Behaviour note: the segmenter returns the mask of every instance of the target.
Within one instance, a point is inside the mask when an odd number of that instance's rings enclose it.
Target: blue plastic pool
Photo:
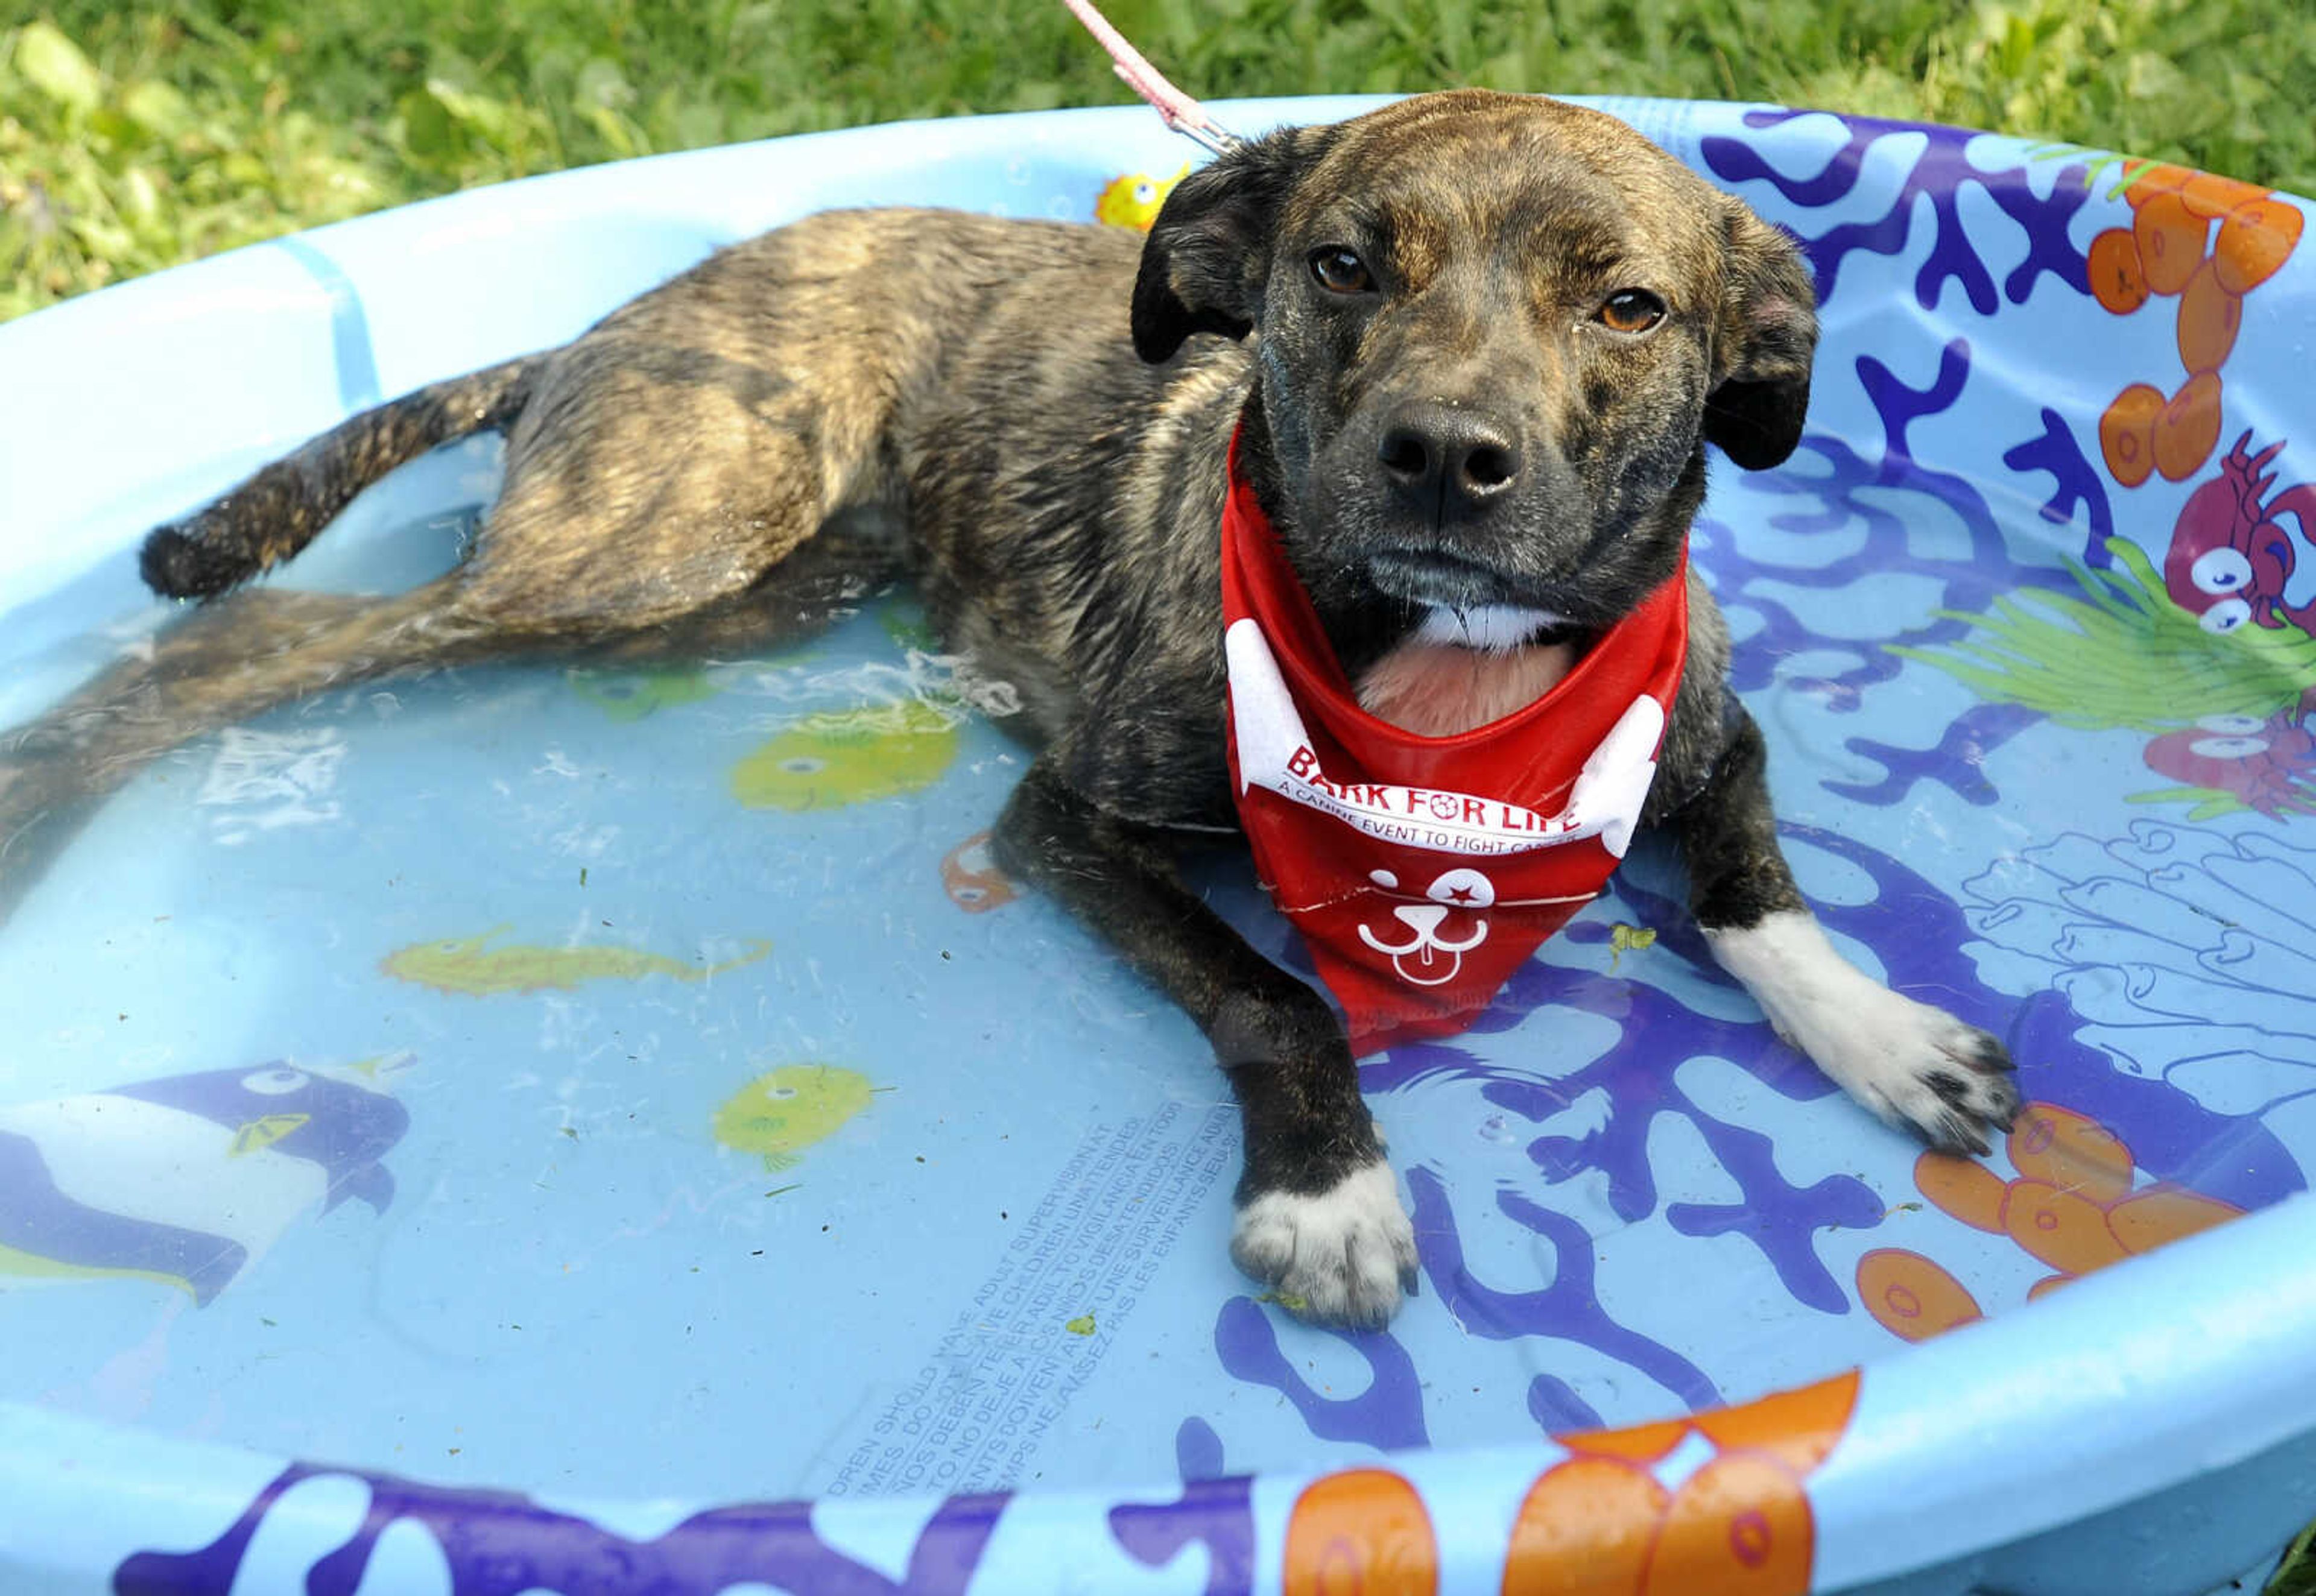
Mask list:
[[[1235,1275],[1224,1255],[1236,1130],[1197,1032],[1058,911],[1004,882],[978,846],[1023,760],[975,711],[980,683],[896,594],[800,650],[649,673],[478,669],[335,692],[176,752],[112,799],[0,928],[0,1589],[10,1592],[2203,1592],[2267,1566],[2316,1497],[2316,275],[2298,201],[2080,149],[1818,113],[1602,102],[1804,240],[1826,324],[1807,440],[1778,472],[1719,474],[1694,547],[1737,632],[1736,681],[1768,732],[1795,866],[1831,930],[1895,984],[2008,1037],[2035,1111],[1983,1166],[1922,1160],[1790,1053],[1683,927],[1666,857],[1645,850],[1461,1039],[1394,1048],[1365,1070],[1418,1222],[1422,1291],[1385,1334],[1307,1328]],[[881,128],[622,164],[466,194],[236,252],[0,328],[0,727],[19,723],[167,621],[135,581],[137,536],[344,414],[424,382],[555,342],[716,246],[832,203],[911,202],[1081,219],[1185,157],[1146,111],[1124,109]],[[399,586],[441,569],[494,492],[496,442],[475,439],[415,463],[361,498],[282,581],[342,589]],[[1203,885],[1261,947],[1298,959],[1242,865],[1220,862]],[[1217,107],[1241,131],[1365,109],[1332,99]]]

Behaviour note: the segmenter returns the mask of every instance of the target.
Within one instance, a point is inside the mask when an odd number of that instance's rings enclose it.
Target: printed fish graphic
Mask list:
[[[630,723],[647,717],[661,708],[679,706],[715,696],[719,689],[699,670],[656,670],[626,673],[573,668],[566,674],[575,694],[597,706],[614,723]]]
[[[934,783],[957,756],[958,732],[950,716],[922,702],[913,700],[811,714],[742,760],[731,775],[733,793],[745,806],[796,811],[828,810],[914,792]]]
[[[1190,169],[1186,163],[1173,176],[1161,180],[1141,173],[1127,173],[1109,182],[1097,199],[1093,210],[1098,222],[1148,232],[1168,196]]]
[[[824,1064],[784,1065],[751,1082],[718,1108],[712,1127],[717,1142],[734,1150],[761,1156],[768,1172],[793,1166],[801,1149],[823,1140],[869,1105],[874,1090],[867,1077],[852,1070]]]
[[[638,949],[605,946],[554,947],[518,944],[486,949],[485,944],[512,929],[504,923],[476,936],[413,944],[383,958],[379,967],[387,974],[447,992],[476,996],[549,989],[572,989],[592,980],[631,980],[659,974],[681,980],[699,981],[760,960],[771,950],[770,941],[751,940],[738,957],[713,965],[692,964]]]
[[[96,1092],[0,1108],[0,1288],[96,1279],[141,1278],[175,1286],[204,1308],[306,1211],[327,1212],[351,1196],[382,1212],[395,1193],[393,1177],[380,1161],[408,1129],[408,1112],[376,1081],[408,1061],[400,1055],[342,1069],[306,1068],[283,1063],[160,1078]]]

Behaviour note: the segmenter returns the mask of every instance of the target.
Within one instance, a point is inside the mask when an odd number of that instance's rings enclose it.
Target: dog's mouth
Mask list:
[[[1369,581],[1382,594],[1411,603],[1448,610],[1469,610],[1494,607],[1528,607],[1528,602],[1500,572],[1486,564],[1437,548],[1383,550],[1370,555],[1367,563]]]
[[[1418,644],[1460,649],[1481,654],[1502,654],[1534,646],[1572,641],[1581,631],[1568,618],[1553,611],[1520,606],[1492,605],[1464,607],[1428,607],[1411,641]]]

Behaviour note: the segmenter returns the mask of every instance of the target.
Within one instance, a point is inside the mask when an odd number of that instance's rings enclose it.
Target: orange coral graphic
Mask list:
[[[1854,1370],[1816,1385],[1687,1419],[1559,1438],[1572,1455],[1539,1476],[1522,1503],[1508,1549],[1501,1585],[1502,1596],[1685,1596],[1704,1591],[1729,1596],[1801,1596],[1808,1588],[1813,1556],[1813,1522],[1804,1482],[1839,1441],[1855,1407],[1860,1377]],[[1693,1436],[1711,1443],[1716,1452],[1673,1489],[1653,1471]]]
[[[2124,388],[2099,419],[2100,447],[2109,472],[2123,487],[2137,487],[2153,473],[2177,483],[2196,473],[2209,457],[2221,430],[2222,367],[2236,343],[2244,297],[2273,275],[2294,251],[2304,220],[2292,203],[2253,185],[2174,166],[2126,163],[2124,192],[2134,214],[2129,226],[2107,229],[2092,240],[2085,262],[2091,291],[2101,306],[2116,315],[2132,315],[2152,297],[2178,297],[2177,342],[2185,380],[2168,394],[2155,383],[2135,382]]]
[[[1642,1464],[1606,1456],[1578,1455],[1554,1467],[1537,1480],[1524,1502],[1508,1549],[1502,1588],[1507,1596],[1624,1596],[1644,1588],[1651,1554],[1674,1497]]]
[[[2055,1272],[2029,1289],[2030,1300],[2099,1268],[2240,1216],[2241,1209],[2160,1182],[2133,1193],[2135,1161],[2130,1150],[2110,1130],[2086,1116],[2049,1103],[2026,1108],[2009,1133],[2008,1152],[2019,1175],[2007,1182],[1977,1163],[1927,1153],[1916,1162],[1915,1184],[1930,1203],[1967,1226],[2009,1238],[2024,1252]],[[1865,1308],[1886,1328],[1909,1341],[1920,1341],[1983,1316],[1977,1301],[1954,1276],[1932,1260],[1905,1249],[1879,1249],[1861,1256],[1855,1279]]]
[[[1433,1596],[1439,1586],[1439,1550],[1429,1514],[1417,1488],[1394,1472],[1369,1467],[1322,1477],[1302,1492],[1290,1516],[1284,1558],[1283,1596]]]
[[[1839,1441],[1855,1411],[1861,1375],[1852,1370],[1817,1384],[1691,1417],[1556,1437],[1571,1455],[1542,1474],[1527,1494],[1508,1541],[1501,1590],[1509,1596],[1804,1596],[1813,1562],[1814,1524],[1804,1483]],[[1435,1596],[1440,1583],[1439,1543],[1421,1494],[1411,1482],[1389,1470],[1362,1467],[1323,1477],[1303,1490],[1289,1516],[1282,1569],[1283,1596]],[[1675,1485],[1658,1476],[1660,1467],[1693,1441],[1714,1452]]]
[[[1855,1279],[1858,1294],[1870,1315],[1889,1330],[1910,1341],[1919,1342],[1983,1317],[1981,1308],[1968,1290],[1940,1266],[1922,1255],[1902,1249],[1878,1249],[1860,1257]]]

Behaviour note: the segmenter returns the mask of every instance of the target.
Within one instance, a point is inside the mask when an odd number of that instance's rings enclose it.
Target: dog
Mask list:
[[[1414,1234],[1361,1091],[1346,1023],[1314,988],[1258,953],[1179,879],[1180,844],[1243,824],[1216,537],[1231,494],[1248,493],[1341,672],[1376,718],[1449,740],[1539,698],[1656,596],[1686,597],[1688,643],[1620,802],[1679,845],[1703,937],[1782,1033],[1865,1106],[1946,1151],[1982,1153],[2020,1105],[2001,1043],[1947,1014],[1895,993],[1842,959],[1808,911],[1778,847],[1759,729],[1726,686],[1728,631],[1684,557],[1714,446],[1742,469],[1776,466],[1801,439],[1816,332],[1812,282],[1791,241],[1612,117],[1543,98],[1456,90],[1241,143],[1179,182],[1144,240],[1118,230],[913,209],[824,212],[727,249],[614,312],[566,347],[430,386],[344,422],[143,545],[141,572],[159,594],[204,601],[162,637],[0,747],[1,872],[21,888],[72,817],[160,750],[297,696],[362,678],[524,654],[636,658],[758,649],[904,573],[948,642],[1019,694],[1008,724],[1038,750],[994,831],[999,864],[1076,914],[1201,1026],[1242,1109],[1245,1153],[1230,1250],[1240,1267],[1319,1322],[1379,1326],[1413,1285]],[[507,434],[503,492],[457,567],[401,596],[346,598],[243,585],[299,552],[365,484],[447,440],[492,428]],[[1403,912],[1421,931],[1450,906]]]

